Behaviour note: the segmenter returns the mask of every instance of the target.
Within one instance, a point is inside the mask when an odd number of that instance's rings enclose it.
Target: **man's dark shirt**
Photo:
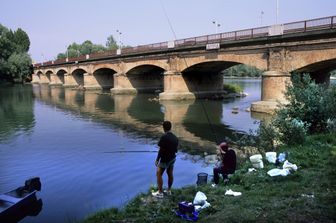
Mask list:
[[[222,166],[223,170],[225,173],[229,173],[231,174],[235,172],[236,166],[236,154],[234,150],[230,149],[225,153],[222,153]]]
[[[158,155],[156,160],[162,162],[168,162],[174,159],[176,156],[178,144],[178,139],[174,134],[170,132],[166,132],[160,139],[158,143],[158,145],[160,148]]]

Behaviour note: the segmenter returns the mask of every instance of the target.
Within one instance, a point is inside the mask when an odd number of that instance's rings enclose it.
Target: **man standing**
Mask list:
[[[171,129],[171,122],[167,121],[164,121],[162,125],[165,133],[164,134],[160,139],[158,143],[159,149],[155,164],[157,168],[156,174],[157,178],[158,191],[157,192],[153,192],[152,195],[158,198],[163,198],[163,181],[162,176],[165,170],[167,169],[168,181],[168,185],[167,194],[171,194],[171,189],[173,182],[173,170],[176,157],[177,150],[178,144],[178,138],[170,131]]]
[[[219,167],[215,167],[213,170],[214,178],[214,184],[211,186],[216,186],[219,182],[219,174],[222,174],[225,181],[226,178],[227,180],[227,176],[228,174],[232,174],[235,172],[236,166],[236,154],[234,150],[230,149],[229,148],[228,144],[226,142],[222,142],[219,146],[219,152],[221,160],[221,164]]]

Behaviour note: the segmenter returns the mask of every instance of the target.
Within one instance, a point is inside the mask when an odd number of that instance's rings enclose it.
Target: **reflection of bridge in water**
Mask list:
[[[110,126],[116,126],[132,136],[132,137],[149,139],[156,143],[162,132],[161,124],[163,120],[170,120],[173,125],[173,132],[177,134],[181,141],[182,150],[194,154],[202,152],[214,153],[216,144],[216,138],[213,134],[207,121],[204,112],[200,106],[196,106],[194,101],[182,101],[178,102],[172,101],[167,101],[159,102],[155,100],[150,100],[147,96],[125,95],[111,95],[98,92],[86,91],[79,91],[74,89],[34,85],[34,94],[36,98],[48,104],[54,105],[58,108],[74,112],[82,117]],[[221,123],[221,118],[223,111],[223,107],[221,103],[211,103],[207,106],[209,117],[217,134],[223,138],[225,136],[232,136],[232,134],[242,134],[232,130],[227,126]]]

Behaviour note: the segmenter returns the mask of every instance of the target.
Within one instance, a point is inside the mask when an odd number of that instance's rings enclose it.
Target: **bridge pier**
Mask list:
[[[59,78],[56,74],[50,74],[50,81],[49,86],[62,86],[62,84],[63,84]]]
[[[286,89],[286,85],[291,83],[291,75],[288,73],[280,71],[267,71],[263,73],[262,78],[261,101],[252,103],[251,106],[251,111],[255,112],[272,113],[277,109],[278,105],[282,102],[286,102],[285,95]]]
[[[74,75],[71,75],[67,73],[65,73],[64,76],[64,82],[63,86],[66,87],[77,87],[78,85],[73,76]]]
[[[123,73],[116,73],[112,76],[114,76],[114,87],[110,90],[113,95],[133,94],[137,94],[137,90],[133,87],[130,81],[127,76]]]
[[[101,90],[102,88],[101,84],[100,86],[97,80],[94,76],[94,75],[89,73],[85,73],[83,74],[84,78],[84,89],[89,90]]]
[[[47,74],[42,74],[44,75],[40,75],[40,79],[39,83],[42,84],[49,84],[49,80],[47,76],[45,75]]]
[[[166,71],[164,74],[164,92],[160,93],[159,95],[159,99],[162,100],[193,100],[196,98],[194,93],[190,92],[186,83],[181,73],[176,71]]]
[[[40,78],[38,74],[34,73],[32,75],[32,79],[31,83],[35,84],[40,83]]]

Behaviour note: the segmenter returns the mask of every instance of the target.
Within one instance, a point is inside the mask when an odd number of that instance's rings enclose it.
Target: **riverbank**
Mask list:
[[[226,186],[221,182],[217,188],[212,188],[210,183],[203,186],[190,186],[173,190],[173,194],[161,200],[153,199],[149,191],[145,194],[140,194],[122,209],[108,209],[95,214],[86,219],[84,223],[103,222],[182,222],[172,211],[177,209],[178,201],[193,201],[196,191],[201,191],[205,193],[211,206],[200,213],[199,222],[282,222],[286,221],[295,222],[335,222],[336,216],[336,173],[334,166],[336,155],[336,134],[310,136],[304,145],[288,148],[279,148],[278,152],[286,150],[289,154],[289,161],[297,165],[299,170],[285,177],[271,177],[267,175],[267,171],[274,168],[274,164],[269,164],[264,160],[265,168],[248,174],[248,168],[252,167],[249,161],[239,166],[237,171]],[[223,195],[227,189],[242,192],[241,196],[235,197]]]

